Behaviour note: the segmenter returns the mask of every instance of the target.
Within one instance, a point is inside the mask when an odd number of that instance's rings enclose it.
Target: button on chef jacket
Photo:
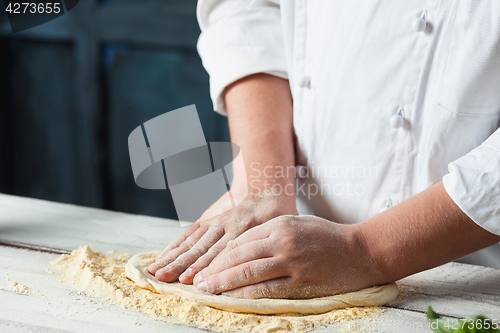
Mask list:
[[[490,232],[500,235],[500,17],[500,0],[387,1],[285,0],[281,1],[243,0],[202,0],[198,2],[197,15],[202,32],[198,42],[198,50],[210,78],[210,91],[216,112],[226,114],[222,91],[232,82],[254,73],[267,73],[289,80],[293,98],[294,127],[297,138],[297,164],[307,166],[310,175],[299,179],[297,186],[299,208],[302,212],[314,214],[341,223],[355,223],[360,222],[384,210],[388,201],[396,205],[442,180],[447,192],[458,206],[476,223]],[[426,23],[414,21],[422,18]]]

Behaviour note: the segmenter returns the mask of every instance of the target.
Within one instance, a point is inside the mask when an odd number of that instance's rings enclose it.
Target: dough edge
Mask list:
[[[399,290],[395,283],[363,289],[358,291],[318,298],[293,300],[287,299],[242,299],[219,295],[215,295],[198,290],[192,285],[184,285],[179,282],[165,283],[159,281],[147,271],[148,265],[152,263],[157,253],[151,252],[134,255],[128,262],[125,268],[126,275],[138,286],[162,294],[177,295],[202,304],[206,306],[230,312],[258,314],[283,314],[287,313],[310,314],[319,314],[338,309],[360,306],[378,306],[390,303],[397,297]]]

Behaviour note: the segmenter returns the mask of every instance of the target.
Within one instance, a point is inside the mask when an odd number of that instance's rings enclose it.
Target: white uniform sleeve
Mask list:
[[[287,79],[287,69],[279,5],[277,0],[273,1],[255,0],[199,0],[197,7],[197,17],[202,32],[198,41],[197,47],[204,66],[210,76],[210,93],[214,106],[214,110],[223,115],[227,114],[223,97],[224,89],[230,84],[246,76],[257,73],[266,73]]]
[[[500,236],[500,130],[496,130],[486,141],[466,155],[449,164],[449,173],[443,177],[443,181],[446,191],[459,207],[476,223],[488,231]]]

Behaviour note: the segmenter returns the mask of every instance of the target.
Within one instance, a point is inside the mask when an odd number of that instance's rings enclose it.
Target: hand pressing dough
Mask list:
[[[328,312],[332,310],[358,306],[374,306],[388,304],[398,296],[398,286],[394,283],[365,289],[354,292],[319,298],[294,300],[286,299],[242,299],[219,295],[215,295],[198,290],[192,285],[186,285],[178,282],[168,283],[161,282],[148,272],[147,268],[154,260],[156,253],[143,253],[134,256],[129,260],[125,268],[125,274],[140,287],[164,294],[176,294],[210,307],[227,311],[240,313],[271,314],[296,313],[305,314],[318,314]]]

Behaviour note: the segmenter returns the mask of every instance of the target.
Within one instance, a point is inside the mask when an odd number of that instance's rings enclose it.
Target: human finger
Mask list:
[[[264,281],[254,284],[241,287],[228,291],[222,293],[222,295],[236,298],[253,299],[265,298],[278,299],[296,298],[297,292],[296,288],[293,285],[293,281],[292,277],[288,276],[286,277],[280,277],[275,279]]]
[[[151,274],[155,274],[157,270],[162,268],[174,261],[181,255],[186,252],[196,244],[205,233],[206,233],[207,229],[202,228],[198,228],[195,232],[188,237],[177,247],[173,249],[160,259],[156,261],[149,266],[148,265],[148,270]]]
[[[234,240],[229,242],[221,255],[217,256],[207,268],[201,272],[199,279],[205,279],[211,275],[219,273],[232,267],[235,267],[250,261],[272,257],[275,252],[273,248],[274,243],[269,238],[256,240],[241,244],[241,241]]]
[[[199,272],[207,267],[213,260],[226,246],[229,241],[233,239],[234,236],[226,233],[203,255],[192,265],[183,273],[179,277],[179,282],[186,284],[192,284],[194,276]]]
[[[185,252],[177,257],[174,261],[156,271],[154,276],[159,280],[165,282],[171,282],[176,281],[183,272],[199,258],[207,252],[224,234],[224,228],[213,227],[208,229],[206,233],[200,238],[198,242]]]
[[[215,257],[213,261],[217,261],[221,258],[225,258],[227,254],[235,248],[244,244],[256,241],[265,239],[269,237],[272,229],[265,225],[260,225],[246,231],[228,243],[226,247]]]
[[[275,257],[250,261],[209,276],[200,280],[200,279],[195,278],[195,287],[200,290],[215,294],[261,282],[281,277],[283,277],[284,272],[283,271],[284,264]]]

